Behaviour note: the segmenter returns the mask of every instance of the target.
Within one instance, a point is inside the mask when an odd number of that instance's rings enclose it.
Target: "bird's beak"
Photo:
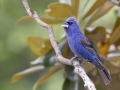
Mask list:
[[[64,22],[66,23],[64,23],[60,26],[68,28],[69,27],[68,23]]]

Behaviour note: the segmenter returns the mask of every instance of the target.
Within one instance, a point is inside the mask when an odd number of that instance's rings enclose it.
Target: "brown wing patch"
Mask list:
[[[80,38],[80,41],[85,44],[90,45],[91,43],[86,40],[82,38]]]
[[[93,48],[87,47],[86,48],[86,49],[91,50],[93,50]]]

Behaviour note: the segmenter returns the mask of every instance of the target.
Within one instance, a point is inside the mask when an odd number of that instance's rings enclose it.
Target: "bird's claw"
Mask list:
[[[78,61],[76,62],[83,60],[81,58],[77,57],[72,57],[71,60],[72,66],[73,64],[73,62],[76,61]],[[79,65],[82,66],[87,62],[89,61],[87,60],[81,64]]]

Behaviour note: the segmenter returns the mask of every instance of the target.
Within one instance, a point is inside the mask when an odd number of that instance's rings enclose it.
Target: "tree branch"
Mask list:
[[[108,0],[115,5],[120,6],[120,2],[117,0]]]
[[[80,76],[83,80],[85,84],[83,85],[89,90],[96,90],[96,89],[93,83],[89,78],[83,68],[82,68],[77,60],[73,60],[75,61],[71,62],[72,61],[63,57],[60,50],[54,37],[53,29],[52,26],[47,24],[40,20],[40,19],[36,11],[31,10],[28,4],[28,0],[22,0],[24,6],[26,10],[29,15],[30,16],[35,19],[36,22],[41,26],[47,29],[51,43],[55,51],[57,60],[58,61],[64,64],[70,65],[75,67],[74,72]]]

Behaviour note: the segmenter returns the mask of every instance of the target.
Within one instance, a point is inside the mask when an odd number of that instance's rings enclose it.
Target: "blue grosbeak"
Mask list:
[[[62,27],[63,26],[66,33],[66,34],[68,41],[69,46],[73,53],[78,57],[85,59],[86,61],[91,63],[96,66],[105,83],[105,84],[109,84],[111,79],[110,73],[109,72],[103,65],[99,56],[97,52],[93,46],[88,38],[83,34],[79,28],[79,27],[76,21],[73,17],[70,17],[63,23]]]

